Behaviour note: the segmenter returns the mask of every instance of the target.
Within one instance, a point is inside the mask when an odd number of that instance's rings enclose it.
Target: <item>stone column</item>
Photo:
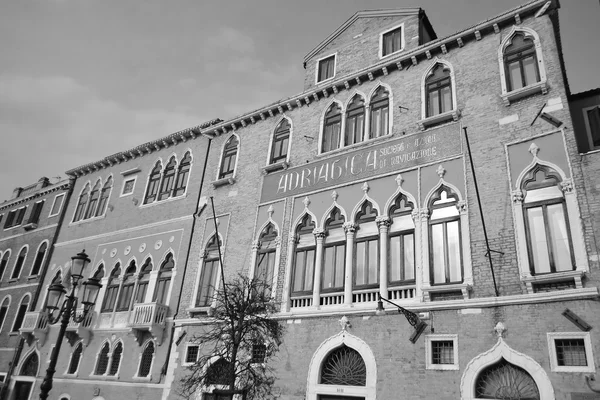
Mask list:
[[[379,292],[383,298],[388,298],[388,249],[388,237],[389,227],[391,224],[391,219],[386,216],[377,216],[376,221],[379,231],[379,270],[379,281],[380,279]]]
[[[346,246],[345,269],[344,296],[344,304],[348,305],[352,305],[353,276],[353,270],[354,240],[356,228],[355,224],[351,222],[347,222],[343,224],[346,235]]]
[[[315,228],[313,231],[316,241],[316,245],[315,264],[314,269],[313,292],[313,300],[312,305],[318,308],[320,305],[320,295],[321,277],[323,265],[323,246],[325,235],[325,231],[320,228]]]

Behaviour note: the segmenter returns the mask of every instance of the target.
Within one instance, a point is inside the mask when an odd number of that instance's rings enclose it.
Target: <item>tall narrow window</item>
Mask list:
[[[122,286],[120,292],[118,301],[116,311],[128,311],[131,304],[131,301],[135,284],[136,265],[134,260],[132,260],[129,266],[126,270],[123,279]]]
[[[2,331],[3,327],[6,317],[10,304],[10,298],[6,295],[0,306],[0,332]]]
[[[144,200],[144,204],[150,203],[156,200],[158,192],[161,175],[162,166],[160,161],[157,161],[149,176],[148,183]]]
[[[36,224],[40,221],[39,220],[43,206],[45,202],[46,201],[42,201],[35,203],[31,212],[30,216],[27,223]]]
[[[109,177],[102,188],[100,197],[99,202],[97,207],[96,216],[101,216],[105,213],[110,195],[112,187],[112,177]]]
[[[381,52],[382,56],[386,56],[396,52],[402,50],[403,45],[402,40],[402,27],[399,27],[387,32],[382,35],[382,47]]]
[[[26,359],[23,363],[20,372],[20,376],[31,376],[36,377],[39,369],[39,357],[36,352],[32,352]]]
[[[176,169],[176,161],[174,156],[170,158],[170,159],[163,171],[162,178],[158,200],[162,200],[166,199],[170,197],[174,185]]]
[[[168,302],[168,291],[169,291],[172,274],[172,272],[174,265],[173,255],[170,252],[166,257],[161,266],[159,272],[156,284],[155,293],[154,291],[153,301],[157,302],[157,303],[166,305]]]
[[[106,291],[104,297],[104,301],[100,312],[113,312],[115,305],[118,292],[119,288],[119,277],[121,273],[120,263],[117,263],[114,268],[110,275]]]
[[[199,290],[196,303],[196,306],[201,307],[206,307],[212,304],[215,289],[219,272],[219,250],[218,246],[221,245],[221,241],[217,241],[217,237],[215,234],[208,242],[205,249],[204,257],[200,280]]]
[[[552,169],[538,165],[532,169],[523,181],[522,189],[525,194],[523,208],[529,255],[529,262],[532,275],[575,270],[575,266],[571,236],[563,193],[559,187],[560,183],[560,175]]]
[[[292,294],[297,295],[309,294],[312,293],[315,268],[315,250],[316,246],[314,234],[315,225],[310,216],[306,215],[296,229],[296,233],[298,240],[294,255],[294,268],[292,282]]]
[[[358,230],[355,243],[355,257],[356,257],[354,278],[355,287],[373,287],[377,285],[379,281],[379,231],[375,221],[377,216],[377,212],[369,201],[365,201],[356,217],[358,225]]]
[[[185,154],[178,167],[177,176],[174,189],[173,190],[173,196],[176,197],[182,195],[186,192],[188,181],[189,172],[190,172],[192,157],[191,159],[191,154],[188,150]]]
[[[330,78],[334,77],[335,73],[335,54],[328,57],[318,61],[318,68],[317,83]]]
[[[21,271],[27,255],[27,249],[28,248],[24,247],[20,250],[18,257],[11,275],[11,279],[15,279],[19,278]]]
[[[73,352],[72,351],[70,362],[67,370],[67,374],[75,374],[78,370],[81,357],[83,349],[83,345],[80,341],[76,346]]]
[[[95,215],[96,208],[98,201],[100,193],[101,187],[101,182],[99,179],[92,189],[87,207],[87,209],[85,213],[84,219],[86,219],[90,218]]]
[[[5,221],[4,229],[7,229],[13,226],[14,226],[14,222],[17,211],[18,210],[11,210],[7,215],[7,217]]]
[[[148,258],[142,266],[140,271],[139,280],[134,302],[137,303],[145,303],[146,293],[148,288],[150,273],[152,270],[153,266],[150,258]]]
[[[109,356],[108,356],[110,349],[109,343],[105,342],[100,351],[97,358],[96,366],[94,374],[97,375],[104,375],[107,371],[109,360]]]
[[[370,103],[371,114],[370,125],[371,125],[370,132],[370,137],[375,138],[389,134],[389,93],[384,87],[380,86],[374,94]]]
[[[273,283],[275,264],[276,246],[277,232],[272,224],[269,224],[261,234],[259,239],[260,247],[258,250],[255,270],[254,274],[254,278],[262,281],[269,287],[269,292]]]
[[[442,186],[432,198],[430,202],[431,217],[429,223],[429,229],[430,275],[432,279],[432,284],[438,284],[461,283],[463,279],[462,262],[461,241],[460,237],[461,233],[460,216],[457,207],[458,197],[447,188]]]
[[[327,111],[325,115],[323,125],[322,148],[323,153],[331,151],[339,148],[341,144],[341,109],[338,104],[334,102]]]
[[[389,268],[388,279],[390,284],[414,283],[415,279],[415,245],[414,224],[411,214],[414,207],[413,203],[409,201],[405,195],[399,195],[390,209],[389,214],[392,219],[389,236]]]
[[[361,96],[357,94],[353,98],[348,107],[346,114],[345,137],[345,144],[346,146],[355,144],[364,141],[364,135],[365,113],[364,99]]]
[[[232,135],[228,140],[225,145],[223,150],[220,169],[219,179],[229,178],[233,177],[236,162],[237,158],[238,148],[238,140],[236,135]]]
[[[453,108],[450,70],[442,64],[437,64],[426,79],[425,84],[427,111],[427,117],[431,117],[440,114],[451,111]]]
[[[86,209],[89,195],[89,182],[84,188],[79,197],[76,209],[74,216],[73,221],[74,222],[80,221],[83,217]]]
[[[113,351],[112,354],[111,360],[110,367],[108,374],[109,375],[113,376],[117,375],[117,374],[119,370],[122,357],[123,350],[123,346],[122,342],[118,342]]]
[[[154,356],[155,347],[154,346],[154,342],[149,341],[142,353],[138,374],[139,377],[146,377],[150,374],[152,363]]]
[[[42,265],[42,263],[46,254],[47,247],[47,243],[45,241],[38,249],[33,265],[30,276],[31,275],[32,276],[38,275]]]
[[[3,276],[9,261],[11,253],[10,250],[6,250],[8,251],[5,251],[0,262],[0,278],[1,280]]]
[[[28,207],[29,206],[25,206],[25,207],[20,208],[17,212],[15,219],[14,226],[17,226],[22,224],[24,217],[25,214]]]
[[[512,37],[511,42],[504,50],[504,63],[507,87],[508,91],[519,89],[540,81],[540,76],[539,72],[535,46],[533,39],[525,36],[523,33],[517,33]]]
[[[332,210],[330,215],[325,224],[325,228],[327,235],[325,239],[324,252],[324,259],[322,271],[321,288],[321,292],[331,292],[343,290],[344,284],[345,260],[346,244],[345,233],[343,226],[345,219],[337,207]]]
[[[271,151],[270,164],[287,160],[287,155],[289,142],[290,132],[290,125],[288,120],[285,117],[279,124],[275,130],[271,147]]]
[[[593,107],[585,109],[584,110],[587,122],[588,137],[590,141],[590,149],[600,147],[600,106],[593,106]]]
[[[27,294],[22,300],[17,311],[17,312],[13,325],[11,332],[17,332],[21,327],[26,313],[29,306],[30,298],[29,294]]]

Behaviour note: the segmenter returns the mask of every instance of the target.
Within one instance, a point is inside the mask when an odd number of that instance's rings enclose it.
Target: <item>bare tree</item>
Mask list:
[[[234,394],[241,394],[244,400],[276,398],[272,395],[272,389],[275,379],[273,368],[267,362],[277,353],[284,331],[283,325],[272,317],[278,310],[278,305],[271,296],[271,287],[262,280],[254,279],[239,275],[216,292],[216,306],[212,309],[206,324],[201,326],[202,332],[194,335],[191,341],[199,346],[199,354],[197,362],[188,368],[190,373],[181,382],[179,393],[189,398],[199,391],[203,391],[214,394],[209,399],[231,399]]]

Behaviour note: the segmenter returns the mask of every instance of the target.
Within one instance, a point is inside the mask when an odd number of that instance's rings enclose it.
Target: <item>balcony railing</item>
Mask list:
[[[35,311],[33,312],[26,312],[20,329],[19,330],[21,336],[29,343],[33,340],[37,340],[40,346],[43,346],[45,342],[49,328],[48,316],[46,312]]]
[[[169,308],[165,305],[154,302],[152,303],[141,303],[135,304],[128,325],[140,344],[143,339],[144,332],[149,332],[157,341],[160,346],[162,343],[163,337],[166,324],[166,320]]]

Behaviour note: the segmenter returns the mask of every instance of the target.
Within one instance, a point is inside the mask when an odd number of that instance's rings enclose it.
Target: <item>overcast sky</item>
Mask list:
[[[227,119],[303,91],[303,57],[358,10],[420,6],[424,9],[439,37],[446,36],[526,2],[522,0],[312,0],[308,1],[260,0],[235,1],[161,0],[130,1],[114,0],[0,0],[0,133],[3,139],[0,149],[0,200],[9,199],[14,188],[34,183],[41,177],[65,177],[64,171],[214,118]],[[600,10],[599,0],[561,0],[560,20],[568,75],[573,93],[600,86],[599,64]]]

